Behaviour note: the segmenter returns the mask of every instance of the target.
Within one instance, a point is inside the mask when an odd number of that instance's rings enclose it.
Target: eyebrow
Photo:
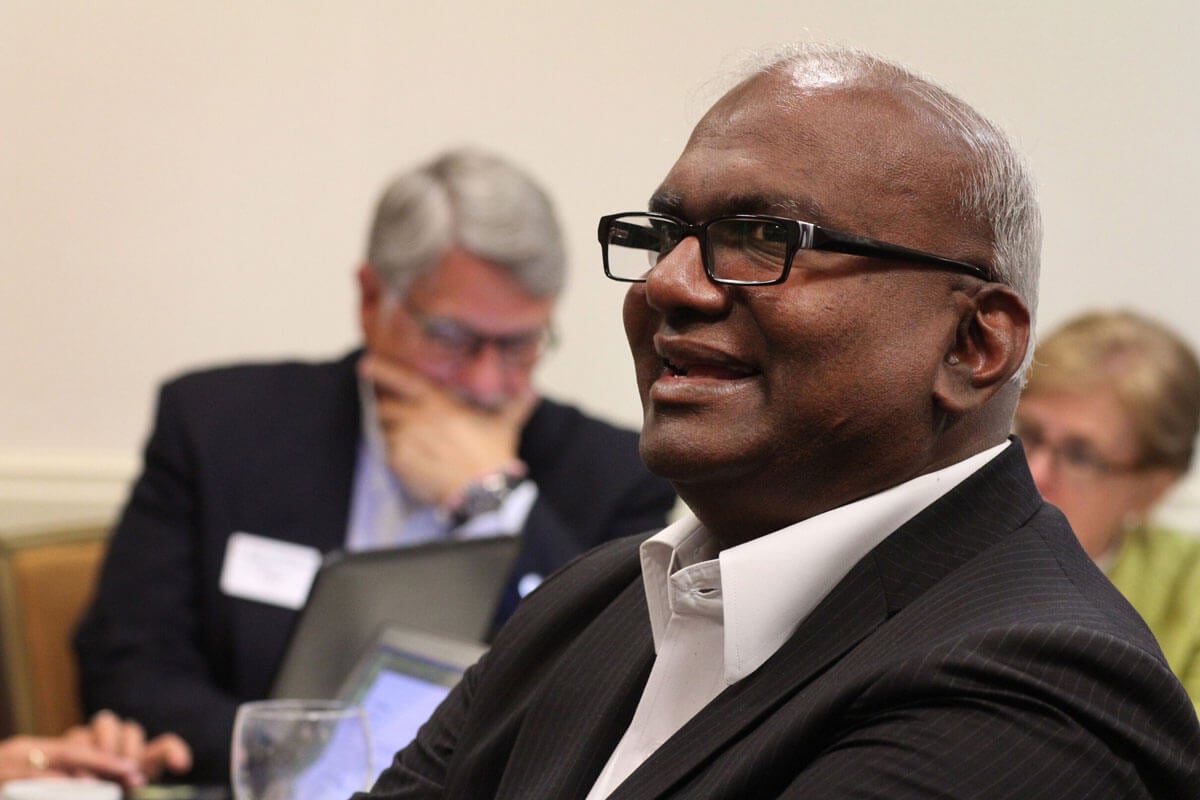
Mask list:
[[[676,193],[670,192],[660,189],[653,194],[648,202],[647,207],[650,212],[671,214],[675,216],[682,216],[683,212],[683,201],[681,196]]]
[[[823,217],[820,203],[810,198],[787,198],[756,194],[735,194],[705,204],[706,219],[739,214],[762,214],[787,217],[820,224]],[[686,210],[687,204],[682,195],[661,188],[653,194],[647,207],[651,212],[669,214],[687,220],[689,216]]]

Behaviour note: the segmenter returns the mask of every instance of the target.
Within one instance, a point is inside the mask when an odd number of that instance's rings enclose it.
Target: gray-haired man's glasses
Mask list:
[[[513,368],[524,369],[532,367],[546,351],[556,343],[556,337],[552,328],[548,327],[506,335],[490,335],[477,331],[465,324],[451,318],[427,315],[405,306],[406,312],[416,323],[424,339],[442,360],[455,365],[462,365],[478,357],[486,347],[493,347],[504,365]]]
[[[600,217],[598,233],[606,276],[616,281],[644,282],[657,263],[687,237],[697,237],[706,274],[713,283],[728,285],[772,285],[786,281],[797,251],[814,250],[907,261],[965,273],[986,280],[992,280],[988,269],[980,266],[868,238],[827,229],[812,223],[766,215],[735,215],[719,217],[695,226],[669,214],[627,212]]]

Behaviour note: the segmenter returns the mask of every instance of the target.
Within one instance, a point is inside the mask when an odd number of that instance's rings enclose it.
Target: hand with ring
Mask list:
[[[181,774],[191,768],[191,752],[186,743],[175,734],[164,734],[147,742],[140,726],[106,711],[96,714],[89,724],[74,727],[59,737],[14,736],[0,741],[0,785],[9,780],[45,777],[96,777],[117,782],[129,789],[157,779],[164,771]]]

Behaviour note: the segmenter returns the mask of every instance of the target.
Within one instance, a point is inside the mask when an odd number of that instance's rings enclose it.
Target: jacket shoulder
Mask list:
[[[211,440],[224,446],[231,442],[256,442],[263,448],[281,444],[288,453],[301,442],[353,439],[359,420],[354,353],[340,360],[329,362],[292,361],[222,365],[186,373],[164,382],[159,394],[155,427],[198,442]]]
[[[354,360],[351,355],[336,361],[311,361],[291,360],[272,362],[246,362],[212,366],[181,373],[167,380],[162,387],[163,394],[184,397],[196,395],[206,397],[254,394],[299,387],[319,386],[347,381],[354,375]]]

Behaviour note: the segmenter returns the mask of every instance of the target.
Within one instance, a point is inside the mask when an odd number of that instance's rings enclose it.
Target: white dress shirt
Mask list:
[[[374,393],[370,383],[359,379],[359,391],[361,422],[361,436],[358,448],[346,540],[346,549],[350,552],[412,545],[438,540],[470,538],[520,533],[538,494],[536,485],[530,480],[524,481],[511,492],[496,511],[480,514],[455,529],[443,509],[414,498],[388,465],[383,432],[378,420]]]
[[[718,551],[718,543],[696,518],[690,514],[641,544],[641,562],[656,658],[632,720],[586,799],[604,799],[673,734],[723,690],[753,672],[781,647],[805,618],[851,569],[886,537],[1008,447],[1006,442],[945,468],[734,547]]]

